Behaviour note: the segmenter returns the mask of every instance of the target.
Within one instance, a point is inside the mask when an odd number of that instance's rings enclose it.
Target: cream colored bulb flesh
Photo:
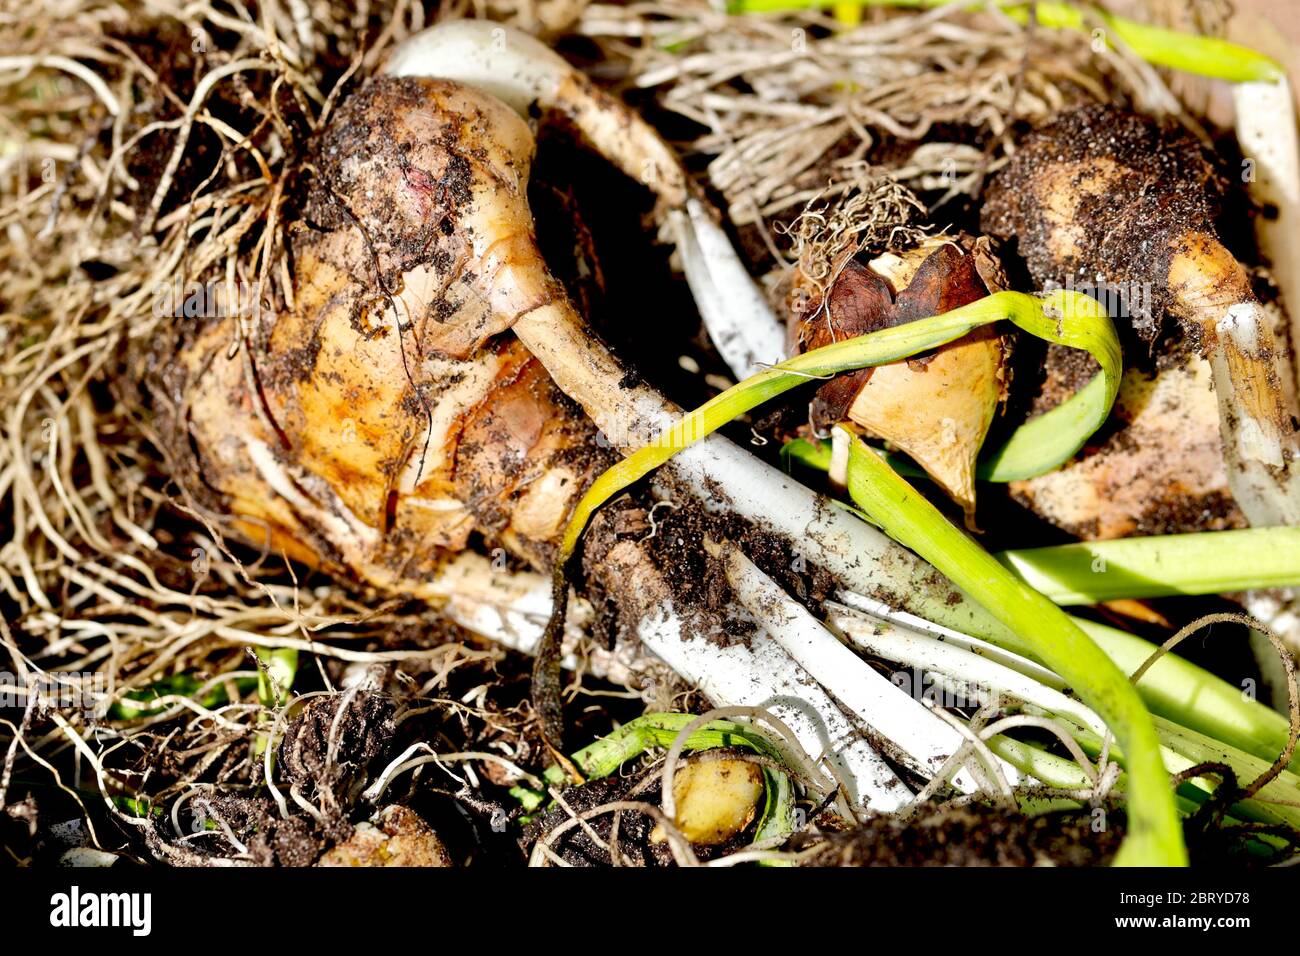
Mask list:
[[[991,330],[981,329],[937,351],[920,371],[903,362],[877,368],[850,406],[848,418],[868,433],[885,440],[908,454],[971,516],[975,506],[975,466],[980,449],[994,417],[1001,392],[1001,350],[998,336]]]

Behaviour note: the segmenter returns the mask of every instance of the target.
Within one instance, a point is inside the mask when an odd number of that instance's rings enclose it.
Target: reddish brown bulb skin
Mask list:
[[[1004,392],[1005,342],[995,329],[986,326],[928,354],[907,361],[843,374],[820,387],[811,409],[814,428],[821,430],[846,421],[873,437],[883,439],[910,455],[964,510],[972,523],[975,503],[974,464]],[[1000,275],[986,240],[944,240],[898,255],[885,255],[869,262],[854,259],[844,262],[824,294],[796,277],[794,300],[795,337],[802,351],[963,307],[1001,287]]]

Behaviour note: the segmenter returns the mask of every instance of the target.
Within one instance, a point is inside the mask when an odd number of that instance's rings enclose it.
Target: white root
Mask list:
[[[697,685],[718,707],[741,706],[764,708],[788,725],[804,750],[833,768],[833,776],[846,786],[845,796],[853,806],[887,813],[904,805],[912,796],[862,733],[821,686],[768,634],[761,631],[742,642],[717,643],[691,636],[651,558],[634,542],[617,543],[606,558],[607,576],[622,582],[624,610],[636,619],[635,631],[641,641],[685,679]]]
[[[1070,725],[1104,742],[1108,728],[1094,711],[1066,693],[1064,682],[1055,674],[1034,663],[970,637],[949,632],[938,633],[884,620],[863,610],[828,604],[828,624],[858,647],[885,660],[968,681],[996,695],[1023,701],[1031,715],[1038,710],[1049,717],[1056,733],[1080,737]],[[1202,762],[1226,761],[1247,778],[1264,771],[1267,763],[1219,741],[1213,741],[1169,720],[1155,717],[1164,762],[1169,773],[1180,773]],[[1262,801],[1295,802],[1295,776],[1289,774],[1270,783],[1260,794]],[[1093,782],[1107,778],[1103,768],[1094,768],[1076,745],[1069,748],[1077,763]],[[1251,805],[1253,814],[1278,821],[1289,811],[1262,806],[1257,802]],[[987,740],[1022,716],[995,722],[980,733]],[[1209,794],[1217,788],[1218,782],[1195,776],[1190,780]],[[1009,740],[1002,740],[999,747],[1019,746]]]
[[[785,331],[762,292],[740,260],[722,228],[711,216],[703,203],[696,199],[688,199],[685,210],[673,210],[670,219],[687,280],[711,340],[737,379],[744,379],[783,359],[786,351]]]
[[[1223,420],[1241,418],[1235,441],[1224,435],[1224,456],[1232,494],[1252,527],[1300,526],[1300,445],[1293,430],[1280,428],[1276,419],[1268,416],[1251,417],[1240,412],[1256,401],[1257,379],[1236,357],[1242,355],[1272,355],[1275,381],[1288,380],[1275,343],[1270,319],[1255,302],[1232,307],[1217,325],[1218,339],[1228,347],[1216,347],[1210,357]],[[1300,595],[1294,588],[1277,591],[1247,592],[1242,603],[1250,614],[1270,625],[1294,652],[1300,652]],[[1277,700],[1284,699],[1285,677],[1278,670],[1277,657],[1263,635],[1252,631],[1252,651]]]
[[[539,40],[519,30],[484,20],[457,20],[439,24],[409,38],[395,49],[381,71],[390,75],[448,79],[492,94],[526,118],[534,106],[562,111],[591,145],[633,179],[642,182],[674,207],[686,201],[685,175],[669,147],[642,118],[602,91]]]
[[[721,646],[691,637],[649,556],[637,543],[624,541],[610,551],[603,580],[607,587],[616,587],[625,612],[638,618],[634,628],[641,644],[675,672],[707,695],[718,706],[750,706],[768,709],[790,726],[804,749],[828,762],[847,787],[846,797],[854,807],[882,812],[894,811],[910,800],[910,793],[854,724],[842,713],[828,694],[771,639],[762,633],[747,642]],[[447,564],[429,587],[429,598],[443,597],[442,611],[449,619],[473,632],[524,653],[532,653],[542,637],[552,606],[550,579],[534,572],[499,573],[484,556],[466,551]],[[638,651],[636,642],[626,642],[613,652],[596,651],[585,658],[585,665],[594,675],[632,686],[644,683],[656,664]],[[592,617],[591,607],[579,597],[569,602],[563,666],[572,671],[581,663],[572,651]]]
[[[881,532],[715,433],[676,453],[667,466],[710,510],[735,514],[794,541],[807,561],[822,567],[853,591],[872,595],[924,617],[944,620],[969,633],[986,634],[995,623],[960,591],[944,584],[930,567]],[[526,315],[515,324],[514,331],[565,393],[578,402],[606,436],[623,451],[631,452],[651,441],[679,419],[682,411],[647,384],[624,385],[625,370],[603,344],[594,338],[571,308],[555,303]]]
[[[909,632],[927,635],[1007,667],[1040,683],[1059,690],[1066,686],[1064,681],[1052,671],[1029,658],[980,639],[891,607],[883,603],[853,592],[843,590],[837,593],[838,602],[828,602],[827,609],[835,613],[841,605],[844,609],[903,628]]]
[[[832,629],[842,634],[856,647],[883,659],[961,679],[987,689],[994,694],[1004,694],[1025,702],[1052,714],[1068,718],[1080,727],[1102,737],[1106,734],[1106,726],[1094,711],[1061,691],[1059,678],[1042,681],[974,651],[903,626],[849,610],[830,607],[827,622]]]
[[[1216,346],[1211,353],[1211,363],[1223,421],[1237,421],[1235,433],[1224,432],[1224,455],[1228,470],[1228,479],[1235,499],[1253,527],[1300,524],[1300,448],[1293,428],[1270,415],[1256,415],[1243,412],[1264,405],[1272,400],[1266,389],[1280,381],[1282,372],[1269,318],[1257,303],[1248,302],[1232,306],[1215,326],[1222,347]],[[1257,368],[1242,361],[1238,356],[1263,356],[1267,366],[1262,377]]]
[[[724,562],[728,580],[743,605],[754,615],[776,642],[845,706],[871,727],[877,738],[901,763],[928,778],[933,777],[962,745],[962,736],[921,702],[866,665],[855,653],[837,640],[812,614],[791,598],[736,547],[724,544],[714,549]],[[963,771],[954,777],[954,785],[968,793],[976,789],[975,782]],[[1008,780],[1019,780],[1019,773],[1008,764],[1000,768]]]
[[[1289,315],[1291,374],[1286,382],[1292,391],[1300,388],[1300,366],[1295,350],[1300,343],[1300,243],[1295,242],[1300,220],[1300,138],[1297,134],[1296,108],[1287,76],[1274,81],[1236,83],[1232,89],[1238,139],[1242,152],[1254,165],[1251,193],[1261,205],[1275,207],[1278,215],[1256,217],[1256,232],[1261,249],[1269,259]],[[1275,593],[1249,593],[1243,603],[1252,615],[1270,624],[1296,653],[1300,653],[1300,604],[1294,591]],[[1261,518],[1278,518],[1265,524],[1297,524],[1300,493],[1278,496],[1258,496],[1255,487],[1241,489],[1250,497],[1251,508],[1237,496],[1252,525],[1260,525],[1251,509],[1261,511]],[[1264,636],[1255,633],[1251,643],[1257,659],[1276,695],[1282,694],[1287,680]],[[1293,468],[1292,483],[1298,481]]]
[[[426,599],[438,602],[443,616],[479,636],[530,655],[542,637],[552,611],[551,579],[532,571],[497,571],[487,557],[466,550],[447,563],[430,583]],[[590,603],[579,597],[568,602],[562,664],[568,670],[584,669],[596,677],[634,688],[654,679],[655,662],[630,643],[609,651],[599,648],[582,648],[581,660],[577,651],[594,616]]]

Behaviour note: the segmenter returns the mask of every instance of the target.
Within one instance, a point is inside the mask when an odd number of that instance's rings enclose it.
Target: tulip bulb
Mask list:
[[[925,356],[842,375],[820,388],[812,407],[813,424],[819,431],[845,421],[907,453],[972,518],[975,505],[975,463],[1003,395],[1006,354],[1003,338],[987,325]],[[1001,284],[985,241],[935,239],[907,252],[886,254],[867,262],[848,259],[823,294],[802,277],[796,277],[792,299],[797,338],[801,350],[816,348],[838,340],[949,311],[998,290]]]

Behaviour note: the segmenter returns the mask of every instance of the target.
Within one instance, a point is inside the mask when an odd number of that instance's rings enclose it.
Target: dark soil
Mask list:
[[[973,804],[959,808],[934,808],[906,822],[890,816],[880,816],[859,827],[827,837],[827,846],[804,865],[817,866],[1103,866],[1112,859],[1124,835],[1114,819],[1104,827],[1095,825],[1090,815],[1053,813],[1032,817],[1009,814],[1005,809]]]
[[[989,184],[982,212],[982,228],[991,235],[1014,242],[1038,285],[1103,282],[1122,286],[1147,285],[1153,297],[1150,310],[1129,317],[1134,334],[1149,346],[1161,335],[1163,321],[1170,307],[1166,281],[1175,243],[1188,232],[1215,233],[1214,222],[1228,187],[1210,154],[1188,132],[1123,110],[1094,104],[1065,114],[1026,137],[1012,162]],[[1102,176],[1107,184],[1104,193],[1084,198],[1073,221],[1084,233],[1073,254],[1060,255],[1060,227],[1043,215],[1039,191],[1045,178],[1060,170],[1073,170],[1076,183]]]

